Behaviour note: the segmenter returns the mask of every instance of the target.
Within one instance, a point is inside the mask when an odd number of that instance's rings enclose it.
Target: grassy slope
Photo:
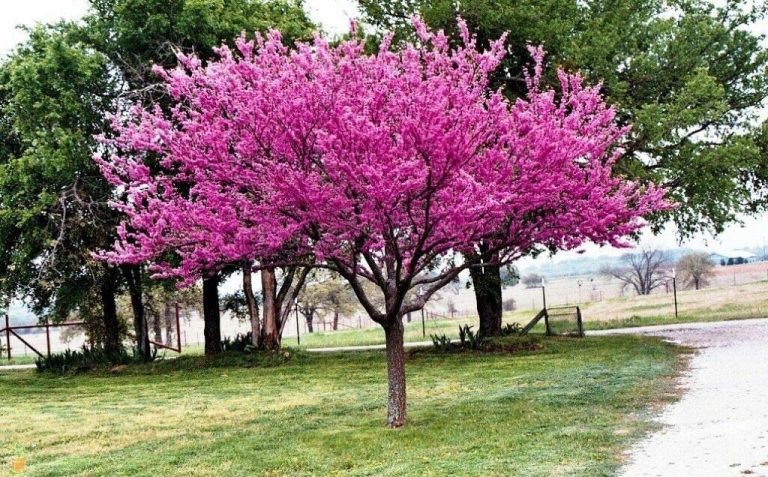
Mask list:
[[[32,372],[0,373],[0,401],[3,431],[0,435],[0,462],[5,470],[13,447],[24,446],[29,463],[29,475],[162,475],[166,476],[207,475],[603,475],[610,474],[620,463],[621,451],[649,425],[645,411],[651,403],[671,398],[671,379],[684,361],[680,349],[653,338],[611,337],[580,340],[548,339],[544,350],[514,355],[464,353],[443,355],[420,352],[408,358],[409,426],[395,431],[384,429],[384,356],[378,352],[323,355],[294,354],[288,363],[272,367],[247,359],[226,358],[213,368],[201,357],[133,367],[121,375],[74,376],[63,378],[36,375]]]

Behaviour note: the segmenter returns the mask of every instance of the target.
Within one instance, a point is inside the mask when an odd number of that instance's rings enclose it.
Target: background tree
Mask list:
[[[715,265],[708,254],[703,252],[694,252],[685,255],[678,260],[676,267],[679,272],[685,287],[692,287],[698,291],[701,287],[709,286],[709,279],[713,274],[713,270]]]
[[[148,276],[139,263],[117,268],[93,261],[91,254],[113,242],[119,214],[106,206],[113,192],[90,159],[98,147],[93,136],[109,132],[106,115],[130,104],[169,104],[157,85],[162,81],[151,73],[152,64],[175,65],[175,51],[195,52],[204,59],[211,58],[213,45],[231,41],[243,31],[251,32],[278,25],[293,37],[308,37],[313,28],[299,2],[287,1],[226,0],[217,2],[178,0],[93,0],[84,21],[31,28],[30,38],[5,60],[0,74],[0,245],[0,287],[5,295],[26,297],[36,313],[60,320],[82,306],[90,306],[89,317],[100,310],[107,349],[120,346],[114,301],[115,294],[127,289],[132,297],[133,323],[139,354],[146,358],[150,352],[145,306]],[[218,306],[211,297],[208,316],[212,327],[218,322]]]
[[[622,290],[631,286],[638,295],[648,295],[655,289],[667,281],[667,274],[671,265],[665,253],[657,249],[647,248],[638,253],[626,254],[621,258],[622,265],[603,268],[601,274],[619,280],[622,284]]]
[[[544,280],[544,276],[534,273],[525,275],[522,279],[522,282],[527,288],[531,288],[541,286]]]
[[[421,308],[438,291],[478,262],[455,256],[483,242],[504,264],[538,248],[573,249],[588,240],[619,245],[642,225],[641,216],[666,205],[662,190],[642,187],[611,177],[612,147],[625,131],[615,124],[615,112],[602,102],[597,88],[584,87],[580,77],[560,73],[560,92],[540,88],[543,53],[537,50],[526,99],[510,103],[499,93],[488,92],[488,77],[503,57],[503,39],[493,43],[489,51],[480,54],[465,25],[461,25],[463,44],[451,50],[444,35],[430,33],[421,22],[414,23],[420,42],[402,53],[389,52],[386,41],[377,55],[366,55],[362,44],[354,39],[331,48],[321,37],[290,52],[277,32],[255,42],[238,41],[238,54],[222,48],[220,61],[203,66],[194,57],[179,57],[184,68],[163,74],[178,107],[170,112],[137,110],[115,122],[116,139],[107,143],[109,154],[100,160],[105,176],[132,198],[119,204],[129,217],[121,226],[115,250],[103,258],[118,262],[152,258],[161,274],[194,280],[200,267],[257,259],[262,267],[301,263],[334,270],[347,281],[371,319],[385,328],[389,384],[387,425],[397,428],[405,423],[405,355],[403,345],[403,315]],[[192,247],[180,247],[181,263],[163,262],[158,253],[182,230],[186,235],[189,215],[198,218]],[[362,283],[370,281],[384,299],[384,308],[375,307]],[[143,162],[151,155],[162,156],[161,169],[154,172]]]
[[[509,54],[491,79],[493,86],[503,85],[510,98],[524,95],[527,89],[523,73],[530,56],[524,47],[527,43],[545,44],[553,66],[544,76],[552,84],[557,82],[554,66],[580,72],[591,82],[602,82],[607,101],[618,108],[621,124],[633,124],[632,132],[625,137],[624,152],[614,172],[623,176],[664,185],[679,207],[654,216],[654,229],[659,230],[671,219],[684,239],[700,231],[721,232],[726,225],[738,221],[741,214],[766,211],[768,185],[768,126],[760,124],[755,115],[768,95],[766,76],[768,56],[756,27],[765,18],[767,3],[739,0],[720,3],[703,0],[680,2],[669,0],[595,0],[583,3],[576,0],[486,0],[468,1],[446,0],[358,0],[367,22],[382,31],[396,31],[396,39],[413,40],[408,19],[418,12],[432,28],[444,29],[454,42],[460,37],[454,19],[461,15],[483,43],[509,32]],[[481,322],[500,323],[501,287],[494,257],[480,252],[484,266],[472,276]]]
[[[0,139],[0,281],[4,297],[23,297],[35,313],[53,320],[63,320],[75,312],[90,319],[100,316],[100,324],[93,323],[92,330],[101,330],[105,335],[94,340],[114,354],[121,345],[121,332],[116,313],[115,296],[121,289],[123,281],[117,268],[95,261],[89,253],[114,241],[118,217],[106,204],[112,192],[90,157],[97,146],[94,136],[106,127],[105,113],[112,109],[117,87],[110,74],[107,57],[72,39],[73,25],[64,23],[53,26],[40,26],[29,30],[30,39],[12,52],[0,70],[0,125],[4,129]]]
[[[349,314],[358,309],[358,302],[350,286],[340,277],[336,274],[327,270],[315,269],[310,273],[306,282],[298,297],[299,310],[305,317],[309,333],[313,331],[314,317],[321,317],[325,323],[331,317],[331,327],[333,331],[338,330],[340,316]]]

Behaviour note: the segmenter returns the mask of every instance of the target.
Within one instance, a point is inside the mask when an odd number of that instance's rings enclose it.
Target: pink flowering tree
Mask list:
[[[113,152],[99,159],[105,174],[123,194],[118,206],[128,214],[119,231],[120,241],[104,258],[119,262],[151,261],[158,275],[180,277],[188,282],[218,264],[252,260],[265,267],[302,263],[334,270],[347,280],[365,310],[385,331],[389,386],[387,424],[396,428],[406,422],[406,392],[402,315],[422,308],[432,295],[475,264],[463,254],[482,244],[502,264],[540,249],[569,250],[588,242],[623,246],[623,238],[641,228],[643,216],[664,207],[663,191],[624,181],[612,175],[616,146],[626,131],[616,126],[614,110],[604,104],[597,87],[584,86],[579,76],[560,72],[560,91],[540,89],[542,52],[534,49],[536,64],[528,79],[529,95],[513,103],[488,88],[488,77],[504,55],[503,37],[481,53],[461,20],[463,44],[453,48],[442,33],[432,33],[417,19],[418,43],[395,53],[386,40],[377,54],[365,55],[361,41],[351,40],[332,48],[321,38],[289,51],[276,32],[252,42],[239,40],[236,53],[222,47],[219,60],[203,66],[194,58],[183,57],[177,70],[161,72],[177,105],[171,114],[138,110],[114,122],[118,138],[107,144]],[[177,258],[172,263],[162,260],[169,252]],[[157,157],[160,167],[148,166]]]

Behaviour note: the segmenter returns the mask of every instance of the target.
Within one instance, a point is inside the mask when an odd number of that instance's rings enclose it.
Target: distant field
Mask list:
[[[586,329],[602,329],[682,322],[698,322],[768,317],[768,280],[744,285],[704,288],[700,290],[678,290],[678,319],[674,314],[674,302],[672,293],[658,293],[647,296],[620,297],[581,305]],[[384,343],[383,329],[377,328],[331,332],[318,332],[301,336],[301,347],[329,347],[378,344]],[[426,335],[422,334],[421,322],[417,320],[406,325],[406,341],[418,341],[429,340],[429,334],[444,335],[457,340],[459,325],[470,324],[476,331],[479,325],[477,316],[468,316],[450,320],[426,321]],[[504,323],[526,324],[536,314],[531,310],[520,310],[504,315]],[[286,345],[295,346],[295,337],[286,338]]]
[[[17,454],[27,457],[27,476],[296,476],[324,475],[387,476],[457,475],[520,476],[566,475],[595,476],[612,475],[623,460],[624,452],[652,426],[650,410],[675,398],[674,378],[685,362],[684,350],[657,339],[625,336],[576,339],[538,338],[543,349],[512,354],[412,352],[407,361],[409,425],[396,431],[385,429],[386,363],[382,352],[315,354],[294,352],[286,363],[258,355],[224,355],[212,360],[196,357],[132,366],[117,376],[107,372],[57,377],[32,372],[0,372],[0,403],[4,412],[0,413],[0,476],[8,469],[8,459]]]
[[[768,317],[768,281],[763,281],[733,286],[710,287],[699,290],[678,290],[678,321],[706,321],[748,318]],[[584,318],[591,322],[656,320],[662,322],[670,322],[675,320],[674,311],[674,297],[671,293],[658,293],[647,296],[630,296],[622,298],[614,298],[600,302],[583,304]]]
[[[617,297],[581,304],[586,329],[601,329],[682,322],[698,322],[768,317],[768,281],[764,280],[746,284],[714,286],[698,290],[678,290],[678,318],[674,317],[674,302],[672,293],[657,293],[647,296],[632,296]],[[309,333],[301,332],[301,348],[330,347],[379,344],[384,342],[384,331],[376,325],[370,328]],[[444,335],[457,340],[459,325],[468,324],[476,331],[479,325],[477,316],[469,315],[454,319],[426,320],[424,334],[419,313],[414,313],[412,322],[406,324],[405,341],[428,341],[430,335]],[[531,308],[504,314],[504,322],[525,325],[537,312]],[[35,355],[16,356],[11,364],[35,363]],[[184,347],[184,354],[202,354],[202,345],[195,344]],[[284,345],[295,347],[297,343],[295,336],[285,336]],[[177,356],[174,352],[160,350],[160,355]],[[9,364],[3,355],[0,359],[0,365]]]

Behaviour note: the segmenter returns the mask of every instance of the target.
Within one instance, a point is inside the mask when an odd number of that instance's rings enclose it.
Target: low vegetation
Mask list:
[[[614,471],[622,461],[622,452],[649,427],[648,407],[674,398],[673,378],[685,360],[685,351],[655,338],[610,337],[579,340],[537,338],[538,350],[510,353],[438,353],[427,350],[409,351],[408,363],[410,427],[394,431],[382,427],[385,365],[380,352],[316,354],[292,350],[279,353],[226,353],[213,359],[200,356],[130,365],[119,374],[105,370],[59,377],[31,372],[0,373],[0,402],[14,413],[4,414],[0,442],[0,461],[5,465],[12,449],[21,449],[29,464],[27,475],[165,475],[169,476],[268,475],[519,475],[605,475]],[[509,345],[519,339],[509,336]]]

